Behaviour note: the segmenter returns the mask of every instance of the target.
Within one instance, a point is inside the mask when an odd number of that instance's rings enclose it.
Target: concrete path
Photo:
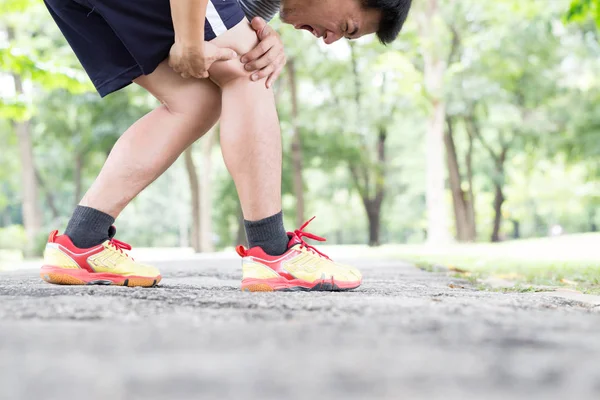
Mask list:
[[[222,257],[160,263],[165,278],[159,288],[150,289],[99,287],[59,287],[41,282],[35,270],[0,273],[0,398],[9,400],[32,399],[126,400],[135,399],[438,399],[600,399],[600,307],[546,294],[506,294],[476,291],[465,283],[439,275],[430,274],[395,261],[353,260],[364,272],[365,282],[359,290],[348,293],[303,293],[251,294],[238,291],[240,274],[238,259]]]

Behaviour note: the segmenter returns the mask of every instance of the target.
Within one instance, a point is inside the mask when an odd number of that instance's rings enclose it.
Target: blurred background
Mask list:
[[[378,246],[388,244],[420,245],[427,242],[446,248],[454,243],[482,243],[596,232],[600,224],[600,44],[597,26],[600,21],[599,0],[494,0],[417,0],[399,41],[385,47],[372,37],[325,46],[307,32],[295,31],[276,20],[272,22],[283,37],[289,62],[275,89],[284,143],[284,209],[287,228],[292,229],[316,214],[309,230],[326,237],[331,244]],[[101,100],[40,0],[1,0],[0,9],[0,260],[40,255],[50,229],[64,230],[71,211],[95,178],[118,136],[158,102],[133,85]],[[244,243],[242,217],[234,186],[220,156],[218,126],[185,153],[172,168],[130,205],[118,220],[119,238],[140,247],[183,247],[206,253]],[[587,242],[600,244],[600,235],[586,234]]]

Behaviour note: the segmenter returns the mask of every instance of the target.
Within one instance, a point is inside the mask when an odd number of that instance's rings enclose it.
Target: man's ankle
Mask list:
[[[244,224],[248,240],[249,247],[261,247],[268,255],[275,256],[284,254],[288,248],[289,239],[285,230],[283,222],[283,215],[281,211],[279,213],[257,221],[250,221],[244,220]]]
[[[65,233],[71,240],[76,247],[81,248],[88,248],[96,246],[109,239],[109,229],[115,221],[113,217],[103,212],[93,208],[84,206],[77,206],[74,211],[66,229]]]

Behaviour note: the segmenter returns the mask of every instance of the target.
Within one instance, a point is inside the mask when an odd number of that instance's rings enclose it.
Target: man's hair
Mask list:
[[[400,32],[407,18],[411,6],[412,0],[363,0],[363,4],[367,8],[380,10],[381,14],[381,19],[379,24],[379,28],[376,34],[380,41],[384,44],[390,43],[396,39]]]

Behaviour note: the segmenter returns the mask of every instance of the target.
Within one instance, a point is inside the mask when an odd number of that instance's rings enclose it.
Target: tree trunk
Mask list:
[[[212,129],[201,139],[202,157],[202,167],[199,182],[200,189],[199,194],[200,209],[199,220],[199,239],[200,251],[205,252],[214,252],[214,246],[212,236],[212,198],[211,193],[212,179],[212,157],[211,155],[216,136],[214,129]]]
[[[303,164],[302,143],[299,125],[299,111],[298,106],[297,83],[295,63],[292,57],[287,64],[290,90],[292,109],[292,115],[293,135],[291,147],[291,153],[293,169],[293,187],[296,200],[296,225],[301,226],[305,220],[305,207],[303,181]]]
[[[519,239],[521,238],[520,229],[520,223],[518,220],[512,219],[511,221],[513,225],[513,229],[512,238],[515,239]]]
[[[445,104],[441,101],[434,101],[433,104],[434,111],[430,121],[427,133],[427,175],[426,180],[427,184],[426,197],[428,220],[428,242],[431,244],[439,244],[448,243],[450,240],[445,199],[445,181],[443,159],[444,159],[443,146],[443,124],[445,113]]]
[[[457,240],[461,242],[468,242],[474,240],[470,235],[470,230],[467,212],[467,206],[464,192],[461,185],[462,181],[454,139],[454,130],[453,119],[449,115],[446,119],[447,128],[444,137],[446,153],[446,158],[450,185],[453,201]]]
[[[493,229],[491,237],[491,242],[500,242],[500,230],[502,219],[502,214],[501,212],[504,201],[505,200],[501,184],[495,184],[494,209],[494,220]]]
[[[381,211],[385,193],[386,165],[386,155],[385,146],[388,134],[387,131],[387,127],[381,126],[379,130],[377,145],[377,167],[375,171],[375,194],[374,198],[371,202],[371,209],[366,211],[369,217],[369,223],[370,227],[369,232],[370,236],[369,245],[374,247],[381,244],[380,234],[381,216]]]
[[[469,237],[471,238],[471,241],[476,241],[477,237],[477,231],[475,207],[475,199],[473,185],[473,170],[472,161],[474,138],[471,134],[468,134],[468,148],[465,157],[465,163],[467,171],[468,194],[468,198],[466,202],[467,210],[467,217],[469,233]]]
[[[380,246],[380,223],[381,219],[380,217],[381,205],[378,206],[372,203],[367,211],[368,220],[369,224],[369,246],[374,247]]]
[[[39,205],[37,201],[38,191],[38,184],[35,173],[35,166],[33,154],[33,147],[30,129],[30,120],[25,121],[12,121],[13,126],[17,135],[21,170],[22,196],[22,212],[24,225],[30,245],[26,248],[27,255],[31,255],[33,250],[33,242],[41,229],[42,221],[42,213]],[[12,73],[15,92],[18,97],[23,97],[24,93],[21,76],[16,73]],[[11,42],[16,38],[13,27],[7,27],[7,33],[8,41]]]
[[[494,220],[493,229],[491,237],[491,242],[500,242],[500,231],[502,220],[502,207],[505,200],[503,189],[505,182],[505,175],[504,166],[507,156],[509,150],[508,146],[504,145],[499,156],[496,158],[496,175],[494,181],[495,192],[494,199]]]
[[[380,238],[381,210],[385,194],[386,164],[386,151],[385,147],[388,134],[387,125],[391,118],[380,122],[374,155],[367,145],[363,141],[364,159],[358,160],[349,163],[349,169],[354,183],[361,197],[367,216],[369,224],[369,246],[379,246],[381,242]],[[355,89],[355,99],[357,114],[360,117],[362,113],[361,100],[361,89],[360,78],[357,59],[354,48],[354,44],[351,44],[351,58]],[[386,77],[384,74],[384,81],[382,85],[382,97],[384,97],[386,86]],[[394,114],[393,110],[390,115]]]
[[[200,194],[199,181],[193,158],[193,144],[185,150],[184,155],[185,164],[190,186],[191,198],[191,225],[192,229],[191,238],[191,245],[195,252],[201,252],[200,239]]]
[[[369,246],[375,247],[381,245],[380,233],[382,204],[385,196],[385,178],[386,158],[385,145],[387,137],[387,127],[381,126],[379,132],[377,144],[377,160],[375,168],[362,167],[362,180],[357,165],[350,165],[350,170],[354,183],[358,190],[362,200],[367,216],[369,224]],[[373,190],[369,184],[371,174],[374,181]]]
[[[424,10],[419,20],[420,24],[420,35],[423,41],[424,77],[425,85],[431,104],[431,111],[426,136],[427,151],[426,160],[427,169],[426,184],[426,197],[428,221],[428,244],[441,244],[450,242],[450,235],[448,226],[445,196],[444,153],[444,125],[446,113],[446,107],[443,95],[443,81],[446,68],[445,58],[442,53],[443,49],[438,42],[441,35],[438,18],[439,11],[438,6],[438,0],[427,0],[424,4]]]
[[[22,212],[24,225],[30,245],[32,245],[35,239],[41,230],[42,220],[42,215],[40,207],[37,201],[39,189],[35,174],[35,168],[33,154],[33,149],[29,121],[13,122],[18,139],[19,152],[21,168],[22,200]],[[19,76],[13,75],[18,93],[22,94],[21,83]],[[27,254],[31,256],[32,247],[28,245]]]

